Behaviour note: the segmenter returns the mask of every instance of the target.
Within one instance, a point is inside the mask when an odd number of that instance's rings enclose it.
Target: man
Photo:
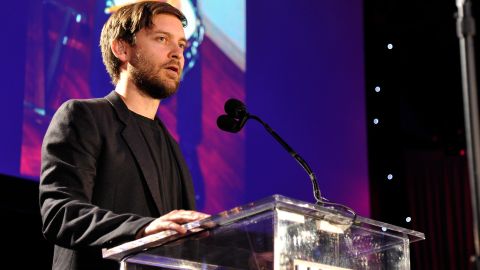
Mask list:
[[[182,13],[168,4],[152,1],[125,6],[112,15],[103,28],[101,36],[101,45],[103,60],[116,88],[106,98],[68,101],[58,109],[46,133],[42,147],[42,163],[40,187],[40,202],[44,235],[55,244],[53,269],[118,269],[118,263],[101,259],[101,249],[110,247],[165,230],[173,230],[182,234],[186,232],[181,224],[205,218],[206,214],[194,211],[194,193],[190,175],[178,146],[160,121],[155,116],[161,100],[174,94],[178,87],[184,63],[183,51],[187,43],[183,30],[186,20]]]

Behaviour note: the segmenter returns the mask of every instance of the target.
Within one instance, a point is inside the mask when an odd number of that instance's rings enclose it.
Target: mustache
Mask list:
[[[181,65],[180,61],[174,60],[172,60],[168,62],[161,66],[165,67],[174,66],[175,66],[179,69],[181,69]]]

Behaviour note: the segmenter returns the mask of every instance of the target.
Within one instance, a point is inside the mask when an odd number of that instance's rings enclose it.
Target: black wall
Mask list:
[[[390,0],[365,0],[365,32],[368,129],[369,169],[371,194],[372,218],[424,232],[427,240],[412,245],[412,269],[472,269],[469,260],[473,253],[471,208],[466,156],[459,45],[457,36],[455,15],[457,8],[454,0],[420,0],[416,1]],[[480,20],[480,3],[474,2],[474,17]],[[380,125],[372,125],[372,119],[379,117]],[[374,90],[376,86],[382,87],[379,93]],[[390,43],[394,46],[390,51],[386,46]],[[386,180],[390,172],[394,179]],[[413,219],[406,223],[406,217]]]
[[[41,232],[41,222],[38,199],[38,182],[1,175],[0,180],[1,185],[0,194],[0,211],[1,215],[0,230],[2,233],[2,257],[5,263],[9,261],[8,265],[15,269],[51,269],[51,265],[53,246],[45,240]]]

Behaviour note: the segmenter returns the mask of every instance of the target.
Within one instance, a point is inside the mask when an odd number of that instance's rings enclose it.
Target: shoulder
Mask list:
[[[49,130],[62,130],[65,132],[69,130],[75,130],[79,132],[90,131],[98,129],[102,122],[104,122],[108,119],[113,119],[111,105],[104,98],[96,98],[94,99],[72,99],[64,102],[57,110],[53,116],[49,125]]]
[[[61,114],[67,114],[71,115],[80,114],[88,114],[85,116],[93,116],[96,120],[101,121],[119,121],[125,124],[129,123],[130,112],[120,96],[114,90],[110,94],[102,98],[82,99],[72,99],[65,102],[61,105],[57,112]]]
[[[73,120],[73,118],[93,118],[97,119],[102,116],[108,115],[112,110],[111,105],[108,101],[103,98],[96,98],[92,99],[72,99],[64,102],[57,110],[54,115],[52,120],[60,118],[66,120]]]
[[[80,110],[92,110],[104,108],[110,106],[109,102],[103,98],[93,98],[91,99],[71,99],[66,101],[61,105],[57,111],[63,111],[72,112]]]

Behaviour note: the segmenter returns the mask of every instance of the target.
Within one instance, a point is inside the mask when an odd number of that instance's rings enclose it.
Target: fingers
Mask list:
[[[145,236],[157,233],[163,231],[168,230],[172,230],[177,232],[181,234],[185,234],[187,231],[185,228],[178,224],[172,221],[166,221],[158,219],[155,220],[145,227],[144,231],[143,236]]]
[[[159,218],[162,220],[167,220],[172,221],[176,223],[182,224],[199,220],[206,218],[208,218],[210,215],[203,213],[195,211],[187,210],[174,210],[165,215]]]
[[[201,219],[209,217],[210,215],[203,213],[191,210],[174,210],[163,216],[162,217],[181,216],[188,216],[193,217],[197,219]]]
[[[142,235],[145,236],[167,230],[172,230],[177,232],[184,235],[187,231],[184,227],[180,225],[186,223],[195,221],[210,217],[210,215],[203,213],[195,211],[187,210],[173,210],[167,214],[160,217],[156,219],[145,227]]]

